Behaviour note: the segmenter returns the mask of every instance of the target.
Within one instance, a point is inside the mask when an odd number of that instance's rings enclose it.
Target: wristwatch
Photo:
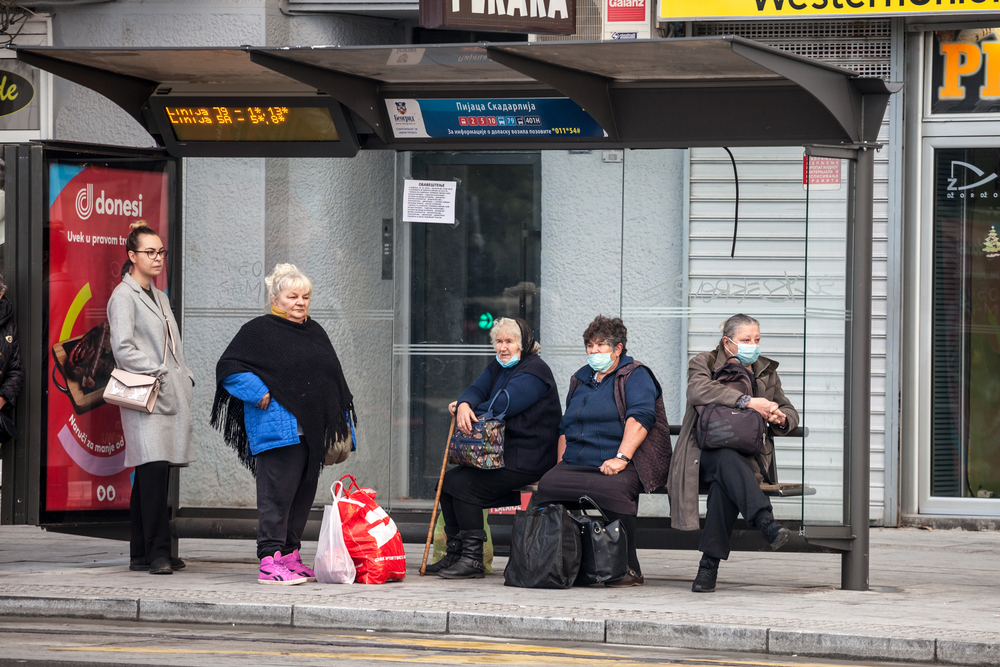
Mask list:
[[[621,452],[617,452],[615,458],[618,459],[625,461],[626,463],[630,463],[631,459],[627,456]]]

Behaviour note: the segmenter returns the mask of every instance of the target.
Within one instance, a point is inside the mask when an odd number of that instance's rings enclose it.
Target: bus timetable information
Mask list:
[[[168,107],[164,111],[178,141],[185,142],[270,142],[321,141],[339,141],[339,136],[329,110],[324,107],[295,107],[277,106],[243,107],[214,106],[202,107]]]

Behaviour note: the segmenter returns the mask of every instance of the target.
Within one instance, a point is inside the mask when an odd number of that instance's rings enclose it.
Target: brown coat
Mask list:
[[[710,379],[714,370],[725,364],[727,355],[720,344],[716,350],[699,354],[689,362],[686,411],[671,463],[667,485],[671,509],[671,527],[681,530],[696,530],[700,528],[698,499],[700,476],[700,452],[693,432],[697,417],[695,406],[713,404],[734,407],[741,396],[741,392]],[[757,382],[758,396],[776,402],[787,418],[784,428],[771,425],[767,435],[768,447],[764,455],[764,464],[769,470],[771,480],[776,479],[773,457],[774,445],[771,430],[785,434],[798,426],[799,416],[784,394],[777,372],[778,362],[760,356],[751,367]],[[760,482],[762,477],[754,460],[754,467]]]

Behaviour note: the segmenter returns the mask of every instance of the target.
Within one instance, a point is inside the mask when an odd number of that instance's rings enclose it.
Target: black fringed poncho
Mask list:
[[[211,416],[211,425],[223,432],[226,441],[237,453],[242,463],[255,474],[255,457],[250,454],[242,400],[229,394],[222,385],[223,380],[232,374],[251,372],[258,376],[267,386],[272,398],[288,410],[298,420],[310,449],[307,473],[313,479],[320,473],[327,447],[334,442],[351,437],[347,414],[357,424],[352,395],[347,385],[338,357],[326,332],[315,320],[298,323],[271,314],[252,319],[241,328],[219,360],[216,371],[217,388]]]

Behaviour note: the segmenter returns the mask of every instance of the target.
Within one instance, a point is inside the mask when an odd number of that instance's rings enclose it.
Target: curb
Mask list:
[[[456,611],[429,611],[338,607],[304,604],[277,604],[98,597],[71,598],[0,595],[0,617],[55,617],[128,621],[300,627],[313,629],[364,630],[434,634],[471,635],[494,638],[539,639],[667,647],[689,649],[845,659],[862,659],[990,667],[1000,664],[1000,642],[967,641],[950,639],[893,637],[769,628],[762,626],[733,626],[704,623],[672,623],[638,620],[545,617]]]

